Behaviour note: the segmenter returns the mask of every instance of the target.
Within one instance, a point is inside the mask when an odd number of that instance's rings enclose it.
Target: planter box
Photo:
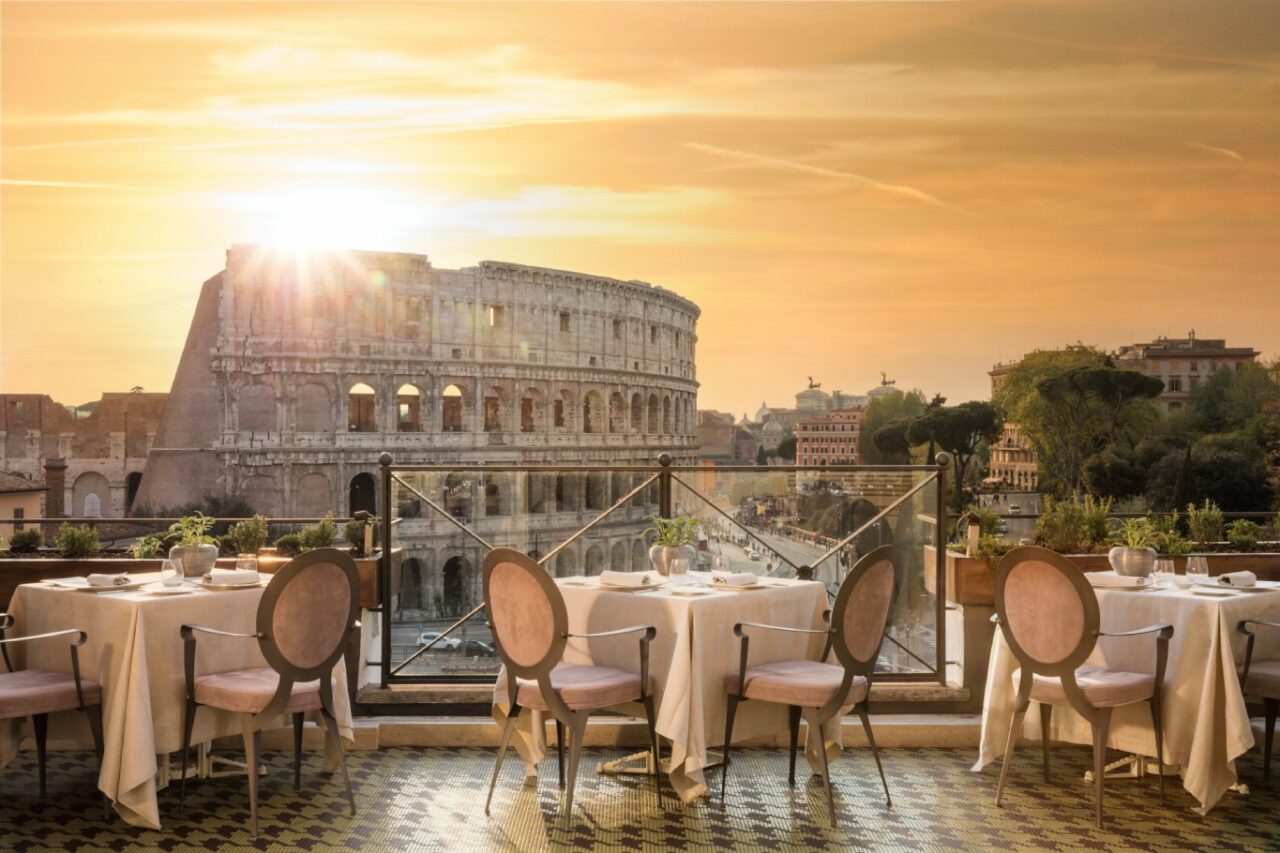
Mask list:
[[[963,605],[993,606],[995,573],[984,559],[968,557],[957,552],[947,551],[945,557],[945,596],[948,601]],[[936,559],[936,549],[932,546],[924,546],[925,586],[928,591],[936,595],[933,567]]]
[[[1251,571],[1261,580],[1280,580],[1280,553],[1255,552],[1243,553],[1195,553],[1188,555],[1173,557],[1176,573],[1184,574],[1187,556],[1203,556],[1207,558],[1209,574],[1213,576],[1236,571]],[[1068,555],[1068,559],[1087,572],[1096,571],[1107,571],[1111,568],[1106,554],[1087,554],[1083,555]]]
[[[124,572],[133,573],[161,571],[162,559],[106,558],[100,557],[79,559],[49,558],[14,558],[0,559],[0,609],[7,609],[14,590],[18,585],[46,579],[77,576],[84,577],[92,573]],[[379,558],[355,558],[360,580],[360,606],[368,610],[378,605],[381,593],[377,583]],[[290,559],[272,554],[264,554],[259,557],[259,570],[269,575]],[[401,549],[392,549],[391,583],[393,596],[399,591]],[[235,568],[235,557],[219,557],[217,566],[223,568]]]

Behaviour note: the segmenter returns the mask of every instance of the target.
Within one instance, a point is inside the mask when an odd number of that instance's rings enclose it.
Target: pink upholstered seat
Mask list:
[[[279,687],[279,674],[271,667],[260,667],[197,677],[195,684],[195,698],[199,704],[241,713],[256,713],[264,709]],[[318,679],[306,682],[293,682],[291,696],[281,713],[287,713],[320,710],[321,704]]]
[[[1095,707],[1115,707],[1135,702],[1148,700],[1155,694],[1155,675],[1127,672],[1095,666],[1082,666],[1075,671],[1076,682],[1087,700]],[[1033,680],[1030,697],[1032,701],[1054,704],[1068,704],[1069,702],[1060,678],[1036,674]],[[1021,669],[1014,672],[1015,688],[1021,677]]]
[[[1273,661],[1254,661],[1250,664],[1248,679],[1244,686],[1244,692],[1249,695],[1275,699],[1280,699],[1280,660]]]
[[[841,666],[806,660],[794,660],[749,667],[746,672],[744,698],[805,707],[821,707],[831,700],[843,681],[845,669]],[[844,704],[858,703],[866,696],[867,682],[863,676],[853,676]],[[727,688],[732,692],[738,689],[739,674],[735,671],[728,674],[725,680]]]
[[[0,719],[6,719],[80,708],[73,675],[39,670],[23,670],[10,673],[0,673]],[[99,704],[101,700],[100,686],[95,682],[82,679],[81,684],[85,705]]]
[[[616,668],[581,665],[560,664],[551,670],[550,676],[552,687],[571,710],[588,710],[601,709],[622,703],[641,700],[641,677],[637,674]],[[528,679],[518,679],[518,704],[523,707],[540,710],[548,710],[537,681]]]

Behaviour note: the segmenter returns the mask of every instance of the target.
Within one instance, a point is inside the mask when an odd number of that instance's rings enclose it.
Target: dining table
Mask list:
[[[1123,632],[1162,622],[1173,626],[1162,696],[1165,773],[1176,768],[1185,790],[1195,798],[1199,814],[1206,814],[1237,783],[1236,760],[1255,745],[1250,718],[1237,670],[1243,665],[1246,637],[1237,630],[1241,620],[1280,618],[1280,584],[1259,582],[1251,591],[1189,585],[1095,588],[1103,632]],[[1002,756],[1016,697],[1014,674],[1019,664],[998,629],[993,639],[983,707],[979,759],[972,769],[978,771]],[[1155,673],[1155,635],[1136,637],[1101,637],[1087,663],[1132,672]],[[1135,756],[1155,757],[1154,728],[1146,702],[1115,708],[1107,746]],[[1092,745],[1090,724],[1068,705],[1055,706],[1050,723],[1051,741]],[[1280,632],[1258,632],[1255,659],[1280,659]],[[1024,719],[1023,738],[1040,739],[1039,714],[1029,713]]]
[[[88,637],[79,654],[81,675],[102,685],[104,755],[97,785],[112,802],[117,813],[129,824],[158,830],[161,825],[157,792],[169,780],[168,755],[181,749],[185,700],[184,645],[179,633],[182,624],[198,624],[229,632],[255,632],[257,609],[268,579],[240,588],[208,588],[189,578],[178,591],[164,589],[158,572],[128,576],[140,585],[125,590],[69,588],[46,582],[19,585],[8,609],[16,624],[11,637],[78,628]],[[196,672],[202,675],[267,665],[255,639],[202,636],[197,645]],[[71,663],[67,645],[56,640],[18,645],[15,666],[70,673]],[[196,714],[192,744],[204,743],[219,737],[241,734],[240,714],[202,706]],[[49,727],[50,746],[92,747],[92,738],[83,713],[69,712],[51,715]],[[335,714],[343,740],[351,741],[354,732],[344,666],[341,659],[333,670]],[[14,760],[26,721],[8,720],[0,732],[0,767]]]
[[[630,589],[609,588],[596,576],[557,579],[567,610],[570,634],[597,633],[641,624],[655,626],[657,633],[650,646],[650,672],[655,689],[656,729],[661,741],[669,745],[670,761],[661,762],[682,801],[689,802],[708,792],[705,770],[718,762],[711,750],[723,745],[726,704],[726,675],[738,671],[740,646],[732,631],[736,623],[752,621],[808,629],[824,627],[823,614],[828,608],[827,590],[820,582],[763,577],[748,590],[709,585],[709,575],[680,586],[668,582],[652,588]],[[633,636],[569,639],[563,658],[564,663],[606,666],[638,671],[638,642]],[[804,658],[819,660],[824,646],[823,636],[781,632],[761,632],[750,646],[750,665]],[[787,706],[764,702],[744,702],[735,716],[735,742],[788,730]],[[531,776],[546,752],[545,719],[540,712],[523,712],[518,719],[514,745]],[[830,760],[841,752],[839,715],[820,732],[808,732],[805,752],[815,772],[819,766],[819,748],[826,749]],[[499,674],[493,698],[493,715],[501,726],[510,707],[505,674]],[[641,717],[642,705],[635,703],[618,709]]]

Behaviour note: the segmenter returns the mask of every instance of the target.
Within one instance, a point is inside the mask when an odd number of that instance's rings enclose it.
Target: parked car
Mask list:
[[[445,637],[431,647],[432,649],[451,650],[457,650],[461,645],[461,641],[453,637]],[[424,646],[441,636],[440,632],[425,631],[419,634],[417,642],[417,646]]]
[[[462,646],[462,654],[465,656],[480,657],[485,656],[496,656],[496,650],[491,644],[476,640],[467,640]]]
[[[755,561],[762,561],[762,555],[759,551],[751,550],[748,554],[750,560]]]

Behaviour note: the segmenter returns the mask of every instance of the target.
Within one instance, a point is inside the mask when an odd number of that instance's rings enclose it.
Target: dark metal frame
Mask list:
[[[1258,693],[1263,700],[1265,721],[1264,748],[1264,780],[1269,780],[1271,773],[1271,762],[1277,717],[1280,712],[1280,695],[1274,696]],[[1256,636],[1248,626],[1252,625],[1276,629],[1280,629],[1280,623],[1247,618],[1238,624],[1237,630],[1247,636],[1245,659],[1240,676],[1240,682],[1243,691],[1247,688],[1249,671],[1252,663]]]
[[[560,589],[539,563],[516,549],[495,548],[486,556],[483,566],[484,602],[489,603],[491,573],[498,564],[513,564],[530,574],[546,597],[553,615],[553,634],[546,653],[534,664],[522,665],[511,659],[503,647],[497,631],[493,634],[494,644],[505,667],[510,705],[495,763],[484,811],[488,814],[497,779],[521,708],[518,702],[519,679],[536,680],[541,695],[556,722],[559,786],[565,793],[563,812],[567,824],[571,817],[577,773],[587,722],[594,709],[572,710],[552,686],[551,672],[562,660],[569,638],[591,639],[643,632],[639,640],[639,656],[641,691],[640,701],[644,705],[653,766],[654,788],[660,808],[662,803],[654,698],[649,689],[649,647],[657,632],[654,626],[640,625],[596,633],[574,634],[569,632],[567,611]],[[566,727],[569,731],[569,755],[567,789],[565,776],[564,739]],[[490,607],[489,613],[492,626],[493,611]]]
[[[78,650],[87,640],[87,634],[80,629],[72,628],[41,634],[8,638],[4,633],[15,625],[14,619],[8,613],[0,613],[0,652],[7,672],[15,672],[8,651],[9,645],[40,640],[71,636],[76,637],[69,645],[72,673],[76,691],[77,705],[73,707],[84,713],[88,720],[100,766],[103,759],[104,751],[101,703],[86,704],[81,681]],[[46,754],[48,715],[52,711],[31,715],[34,737],[37,748],[39,796],[42,800],[47,797],[46,776]],[[109,802],[104,804],[104,811],[109,812]],[[70,706],[64,710],[73,710]]]
[[[999,625],[1005,641],[1022,669],[994,803],[999,807],[1014,751],[1031,698],[1035,675],[1060,679],[1068,704],[1090,723],[1093,743],[1096,826],[1102,827],[1105,757],[1113,707],[1095,707],[1086,697],[1076,681],[1075,671],[1089,659],[1100,637],[1135,637],[1157,632],[1154,694],[1148,702],[1152,716],[1159,773],[1160,802],[1166,804],[1163,765],[1162,688],[1173,626],[1160,623],[1125,632],[1105,632],[1100,630],[1100,612],[1096,594],[1080,568],[1054,551],[1036,546],[1023,546],[1009,551],[998,564],[995,588],[995,613],[991,620]],[[1079,597],[1084,617],[1080,639],[1070,654],[1056,663],[1037,660],[1019,644],[1006,618],[1006,583],[1011,572],[1019,565],[1029,561],[1048,563],[1066,577]],[[1048,730],[1051,719],[1052,704],[1040,702],[1044,781],[1049,782],[1050,747]]]
[[[853,705],[852,711],[859,716],[873,754],[886,796],[887,805],[891,806],[891,798],[869,718],[868,704],[876,666],[894,603],[892,597],[886,612],[885,625],[880,626],[879,639],[869,658],[860,659],[854,655],[844,634],[844,616],[860,583],[873,566],[888,560],[893,569],[895,596],[899,568],[898,547],[884,544],[861,558],[842,582],[832,609],[824,612],[823,617],[828,626],[825,630],[804,629],[753,622],[737,623],[733,633],[741,640],[737,688],[727,690],[727,698],[721,800],[724,804],[736,707],[749,699],[745,696],[749,646],[747,628],[826,636],[821,660],[826,661],[833,650],[844,672],[841,684],[825,704],[817,708],[803,708],[797,705],[788,705],[790,716],[790,749],[789,782],[794,787],[799,721],[803,715],[811,732],[817,732],[818,740],[822,740],[822,726],[839,715],[856,676],[866,680],[866,690],[862,699]],[[837,822],[825,743],[820,745],[821,772],[833,827]]]
[[[351,632],[359,627],[360,583],[354,560],[346,552],[331,548],[322,548],[306,552],[285,564],[273,574],[259,602],[256,617],[256,632],[249,634],[224,631],[199,625],[184,624],[180,631],[184,644],[186,703],[184,717],[180,795],[180,812],[184,808],[188,759],[196,709],[201,705],[196,699],[196,632],[226,638],[257,639],[264,659],[279,674],[279,682],[275,693],[261,711],[254,714],[241,714],[250,799],[252,834],[257,837],[257,811],[258,767],[261,750],[261,731],[277,719],[289,701],[295,683],[318,680],[322,715],[327,738],[338,759],[352,815],[356,810],[333,702],[332,670],[347,649]],[[275,608],[286,587],[306,569],[317,563],[335,564],[344,571],[351,588],[346,626],[331,652],[319,663],[311,667],[297,666],[282,653],[272,637]],[[294,712],[292,716],[294,739],[294,789],[300,789],[301,749],[304,712]]]

